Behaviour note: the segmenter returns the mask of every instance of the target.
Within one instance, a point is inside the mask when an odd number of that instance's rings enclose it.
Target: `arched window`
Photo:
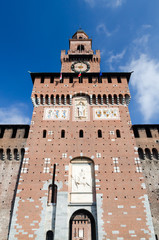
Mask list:
[[[48,93],[45,97],[45,104],[48,104]]]
[[[127,94],[125,94],[125,99],[126,105],[128,105],[130,101],[130,96]]]
[[[66,103],[69,104],[70,104],[70,95],[67,95],[66,98]]]
[[[142,148],[138,148],[138,154],[140,159],[143,160],[144,160],[144,156],[143,149]]]
[[[46,138],[46,135],[47,131],[45,130],[43,130],[43,138]]]
[[[99,93],[98,98],[98,104],[101,104],[101,95]]]
[[[79,137],[82,138],[83,138],[84,134],[83,135],[83,130],[80,130],[79,133]]]
[[[120,138],[121,137],[120,130],[118,130],[117,128],[116,133],[117,138]]]
[[[96,98],[95,94],[93,94],[92,99],[92,103],[95,104],[96,104]]]
[[[0,149],[0,160],[3,160],[3,149]]]
[[[18,160],[18,149],[14,149],[14,160]]]
[[[151,160],[151,154],[150,149],[146,148],[145,151],[145,157],[149,160]]]
[[[38,98],[36,93],[35,95],[35,102],[37,106],[38,104]]]
[[[53,106],[54,102],[54,95],[52,93],[51,98],[51,103]]]
[[[44,95],[40,94],[40,104],[43,104],[43,96]]]
[[[62,93],[61,98],[61,104],[64,104],[64,95]]]
[[[56,104],[59,104],[59,95],[57,93],[56,98]]]
[[[117,95],[115,93],[114,98],[114,104],[117,104]]]
[[[102,132],[99,128],[98,133],[98,138],[102,138]]]
[[[122,104],[123,104],[123,95],[121,94],[119,94],[119,103]]]
[[[65,130],[61,130],[61,138],[65,138]]]
[[[103,103],[106,104],[107,104],[107,101],[105,93],[103,96]]]
[[[152,151],[153,159],[158,160],[158,152],[156,148],[153,148]]]
[[[80,52],[84,51],[84,45],[78,45],[77,50]]]
[[[7,156],[7,160],[10,160],[11,158],[11,150],[9,149],[8,148],[6,152]]]
[[[46,236],[46,240],[53,240],[54,235],[52,230],[48,230],[50,231],[47,231]]]
[[[23,160],[25,152],[25,149],[23,147],[21,150],[21,160]]]
[[[108,97],[109,104],[112,104],[112,95],[109,94]]]

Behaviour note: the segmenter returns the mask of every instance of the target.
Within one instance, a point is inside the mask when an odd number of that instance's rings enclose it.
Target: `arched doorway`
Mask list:
[[[69,236],[69,240],[96,240],[96,230],[95,221],[93,215],[88,211],[84,209],[80,209],[73,213],[73,214],[70,219],[69,232],[70,232]]]

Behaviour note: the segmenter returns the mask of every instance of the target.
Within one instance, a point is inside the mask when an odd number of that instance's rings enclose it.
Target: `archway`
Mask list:
[[[80,209],[76,211],[72,214],[72,215],[70,219],[69,226],[69,240],[96,240],[96,230],[95,221],[93,215],[88,211],[84,209]]]

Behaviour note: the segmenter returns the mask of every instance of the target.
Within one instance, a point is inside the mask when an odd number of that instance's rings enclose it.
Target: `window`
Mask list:
[[[83,83],[83,81],[82,77],[79,77],[79,83]]]
[[[74,77],[70,76],[69,81],[69,83],[73,83],[73,78]]]
[[[83,130],[80,130],[79,133],[79,137],[82,138],[83,138]]]
[[[151,132],[149,128],[146,128],[146,134],[148,138],[152,138],[152,136]]]
[[[12,134],[11,138],[16,138],[16,135],[17,129],[13,128]]]
[[[149,149],[147,147],[145,150],[145,155],[146,159],[151,160],[151,153]]]
[[[21,150],[21,160],[23,160],[25,152],[25,149],[23,147]]]
[[[112,83],[111,77],[108,77],[108,83]]]
[[[10,160],[11,158],[11,150],[9,149],[8,148],[6,152],[7,154],[7,160]]]
[[[98,104],[101,104],[101,95],[99,93],[98,98]]]
[[[45,130],[43,130],[43,138],[46,138],[46,135],[47,131]]]
[[[0,160],[3,160],[3,149],[0,149]]]
[[[80,52],[84,51],[84,45],[78,45],[77,50]]]
[[[50,79],[50,83],[54,83],[54,77],[51,77]]]
[[[118,130],[117,128],[116,133],[117,138],[120,138],[121,137],[120,130]]]
[[[61,130],[61,138],[65,138],[65,130]]]
[[[92,83],[92,78],[93,77],[89,76],[88,83]]]
[[[121,83],[121,78],[119,76],[117,79],[118,84],[119,83]]]
[[[14,149],[14,160],[18,160],[18,149]]]
[[[152,151],[153,159],[158,160],[158,153],[157,149],[153,148]]]
[[[138,154],[140,159],[143,160],[144,160],[144,156],[143,149],[139,148],[138,148]]]
[[[47,105],[49,100],[47,99],[49,98],[48,93],[45,97],[45,102]]]
[[[41,78],[41,83],[44,83],[44,77]]]
[[[100,130],[98,130],[98,138],[102,138],[102,131]]]
[[[64,95],[62,95],[61,98],[61,104],[64,104]]]
[[[46,236],[46,240],[53,240],[53,232],[54,231],[50,230],[48,232],[47,230]]]

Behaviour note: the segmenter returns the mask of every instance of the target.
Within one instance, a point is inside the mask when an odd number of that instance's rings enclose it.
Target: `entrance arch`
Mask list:
[[[94,218],[92,214],[88,211],[84,209],[80,209],[76,211],[72,214],[72,215],[70,219],[69,226],[69,240],[96,240],[96,226]]]

